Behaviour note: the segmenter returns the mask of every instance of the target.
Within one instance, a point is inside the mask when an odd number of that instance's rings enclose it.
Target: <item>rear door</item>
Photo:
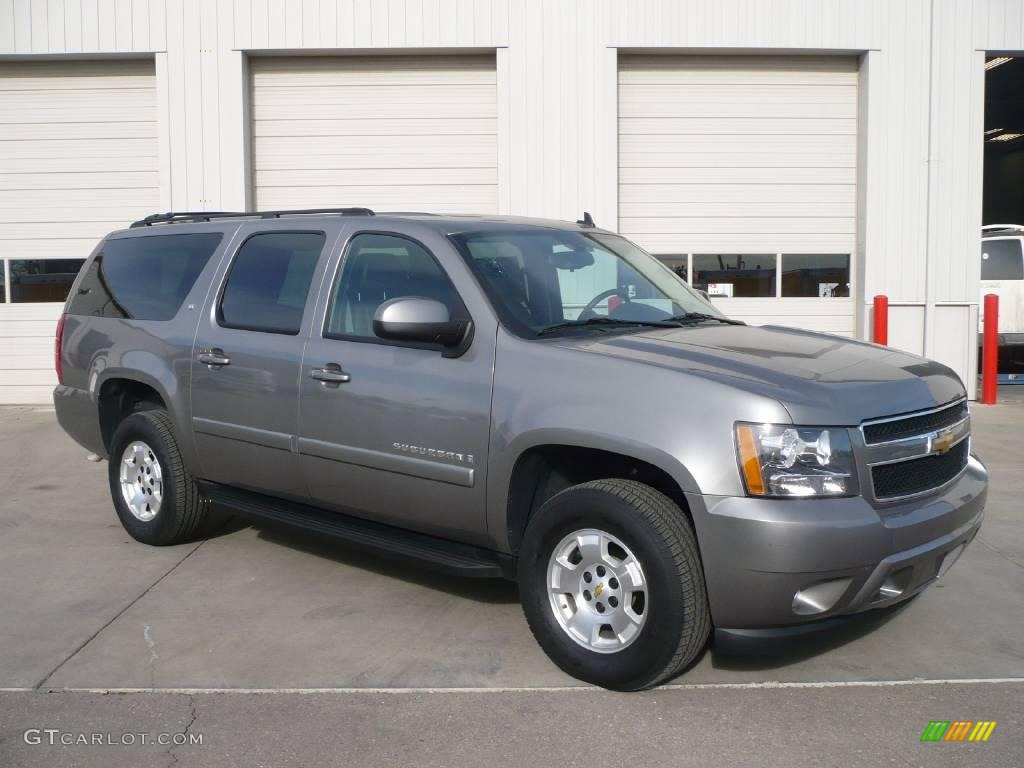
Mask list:
[[[191,364],[192,423],[202,474],[205,479],[298,500],[308,498],[295,450],[298,412],[298,384],[305,339],[308,335],[316,297],[313,286],[319,286],[329,249],[339,228],[335,222],[283,222],[277,228],[247,224],[240,233],[238,249],[224,265],[200,322]]]
[[[982,305],[986,294],[995,294],[999,296],[999,333],[1024,333],[1024,251],[1021,237],[1002,237],[983,240],[981,246],[981,287]],[[983,328],[983,317],[979,321]]]
[[[456,268],[462,281],[471,279],[451,244],[435,235],[418,240],[390,232],[360,232],[350,238],[332,278],[328,280],[302,366],[299,450],[311,496],[317,505],[429,533],[464,540],[483,540],[485,529],[485,498],[491,391],[495,339],[493,326],[477,329],[470,348],[459,358],[445,358],[439,346],[385,341],[373,335],[372,321],[375,310],[385,300],[405,296],[429,297],[447,305],[453,316],[469,316],[464,298],[451,279]],[[324,371],[336,371],[335,381],[321,379]]]

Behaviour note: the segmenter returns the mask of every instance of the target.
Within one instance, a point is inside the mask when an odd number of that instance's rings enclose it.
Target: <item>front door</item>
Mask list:
[[[311,321],[313,300],[309,299],[311,285],[319,285],[323,267],[320,261],[328,239],[325,231],[269,231],[253,231],[243,242],[229,267],[221,290],[209,299],[197,334],[192,363],[192,423],[203,478],[256,491],[303,500],[308,499],[295,448],[298,413],[298,382],[304,343]]]
[[[394,234],[356,233],[346,248],[338,274],[328,291],[325,322],[311,332],[302,368],[299,451],[310,494],[317,505],[434,534],[472,540],[485,532],[485,493],[494,339],[478,336],[462,357],[445,359],[439,346],[389,342],[374,336],[371,322],[376,308],[387,299],[410,295],[435,299],[447,305],[453,317],[469,314],[439,260],[421,243]]]

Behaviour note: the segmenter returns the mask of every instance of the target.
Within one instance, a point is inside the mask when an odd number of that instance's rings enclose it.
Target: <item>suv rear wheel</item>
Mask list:
[[[634,481],[612,479],[589,482],[569,488],[548,500],[530,521],[520,550],[518,576],[525,615],[537,641],[560,669],[581,680],[616,690],[637,690],[651,687],[678,674],[701,653],[710,632],[710,616],[697,545],[687,517],[673,501],[653,488]]]
[[[204,516],[194,478],[185,470],[173,433],[170,417],[164,410],[149,410],[131,414],[119,424],[111,441],[108,477],[113,501],[119,518],[126,531],[135,539],[146,544],[162,546],[186,542],[196,535]]]

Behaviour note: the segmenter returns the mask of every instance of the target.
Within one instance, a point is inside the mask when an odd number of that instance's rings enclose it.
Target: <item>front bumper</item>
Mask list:
[[[863,497],[789,500],[687,495],[699,540],[713,621],[718,629],[735,630],[789,627],[893,605],[908,599],[933,583],[957,559],[982,525],[989,476],[982,463],[972,456],[965,471],[953,482],[936,494],[876,510]],[[815,587],[827,596],[825,610],[810,609],[807,602],[793,600],[798,592],[816,596]]]

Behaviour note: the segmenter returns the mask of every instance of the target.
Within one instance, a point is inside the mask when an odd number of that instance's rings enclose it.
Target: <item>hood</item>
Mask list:
[[[966,396],[959,377],[946,366],[912,354],[831,335],[779,327],[705,324],[697,326],[654,330],[628,334],[560,339],[562,345],[578,350],[676,370],[686,374],[778,400],[789,411],[794,423],[809,425],[856,425],[865,419],[899,414],[939,406]]]

